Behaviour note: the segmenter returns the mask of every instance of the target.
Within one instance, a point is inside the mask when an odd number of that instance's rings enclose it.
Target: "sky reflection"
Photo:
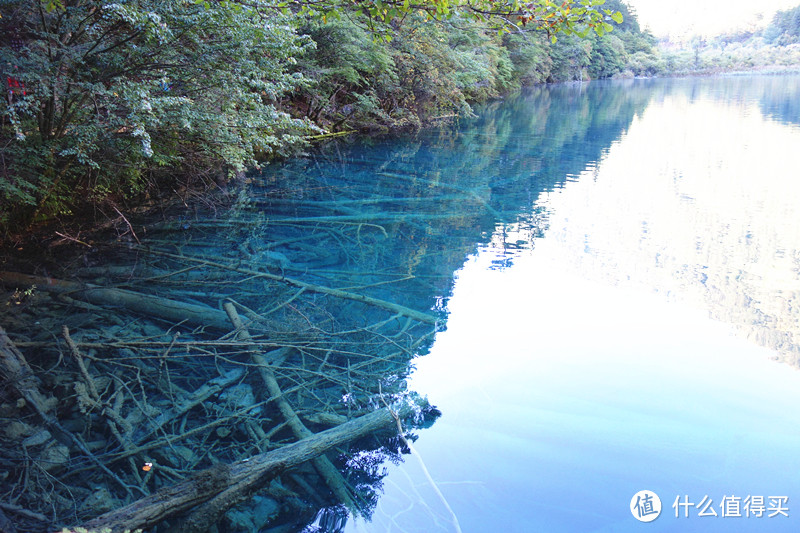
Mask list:
[[[561,188],[541,195],[532,206],[548,221],[543,238],[526,234],[525,224],[506,226],[457,273],[446,332],[439,334],[430,354],[419,360],[409,388],[429,394],[445,415],[417,441],[416,448],[465,532],[503,531],[797,531],[800,527],[800,455],[800,412],[800,373],[773,360],[779,354],[794,363],[799,325],[800,213],[795,209],[800,187],[794,173],[800,166],[800,129],[763,118],[755,101],[688,97],[676,90],[650,106],[594,166]],[[347,531],[455,531],[446,507],[428,485],[414,457],[392,470],[372,523],[352,522]],[[686,495],[696,503],[708,495],[718,515],[722,496],[789,496],[789,518],[704,517],[674,518],[673,499]],[[657,492],[665,505],[661,517],[651,524],[636,523],[628,508],[630,497],[642,488]],[[528,243],[507,250],[505,243]]]

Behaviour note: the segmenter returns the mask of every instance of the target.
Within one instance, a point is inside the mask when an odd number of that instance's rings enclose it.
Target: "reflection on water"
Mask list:
[[[800,399],[800,375],[771,360],[779,357],[797,366],[800,325],[800,221],[797,212],[800,133],[786,98],[800,87],[798,77],[660,81],[646,85],[651,103],[597,156],[561,176],[555,187],[536,190],[516,220],[506,218],[456,275],[446,331],[438,335],[429,355],[419,361],[409,386],[434,398],[445,416],[421,436],[416,448],[447,503],[441,501],[414,460],[391,472],[372,523],[351,523],[348,531],[455,531],[450,508],[464,531],[638,531],[639,526],[662,531],[797,531],[798,519],[790,503],[789,516],[723,516],[722,502],[784,496],[791,502],[800,495],[799,415],[793,407]],[[632,495],[645,488],[661,495],[663,515],[653,523],[641,526],[627,508]],[[698,516],[700,508],[690,507],[690,517],[674,517],[675,498],[699,504],[706,496],[716,516]],[[552,157],[561,161],[580,160],[580,142]]]
[[[384,461],[409,450],[392,435],[355,437],[328,458],[339,474],[325,480],[310,465],[279,476],[252,501],[245,501],[219,523],[221,528],[273,531],[489,531],[628,531],[639,525],[627,510],[630,496],[645,488],[661,494],[665,515],[646,527],[660,531],[797,531],[797,519],[784,517],[673,521],[670,506],[676,496],[711,497],[718,512],[723,495],[800,497],[799,422],[800,377],[772,356],[799,364],[800,223],[797,212],[800,133],[795,101],[800,79],[790,76],[683,80],[644,80],[539,87],[484,108],[475,120],[403,137],[338,141],[256,175],[231,213],[135,222],[144,244],[52,259],[40,273],[165,298],[202,310],[203,320],[181,324],[95,299],[87,302],[42,290],[16,293],[14,312],[3,316],[3,325],[40,370],[61,365],[58,331],[66,323],[95,363],[90,371],[109,388],[112,379],[137,384],[130,394],[115,393],[121,415],[176,434],[180,448],[160,438],[148,444],[148,454],[172,470],[169,476],[156,476],[148,490],[170,485],[208,462],[230,462],[296,439],[302,428],[292,430],[248,358],[254,344],[274,358],[275,380],[313,433],[382,407],[381,400],[427,394],[444,415],[429,429],[418,429],[417,454],[382,479],[386,494],[378,499]],[[86,458],[72,450],[70,469],[57,470],[60,521],[88,520],[100,511],[76,504],[64,487],[83,495],[102,485],[116,506],[133,500],[100,473],[87,477]],[[75,371],[45,391],[62,399],[69,427],[97,438],[92,446],[131,484],[139,473],[122,462],[105,424],[74,407]],[[242,383],[202,404],[174,400],[235,374]],[[220,306],[233,304],[248,320],[249,349],[243,353]],[[1,481],[3,492],[15,490],[27,460],[13,443],[4,447],[15,474]],[[359,513],[374,520],[345,520],[335,486],[346,485]],[[22,418],[25,414],[0,390],[5,416]],[[164,416],[175,403],[187,406],[178,425]],[[52,474],[35,470],[34,487],[47,485]],[[119,441],[140,447],[143,439],[135,431]],[[140,396],[159,409],[136,407]],[[42,511],[28,495],[20,501]]]
[[[359,433],[351,423],[393,401],[418,405],[402,423],[407,431],[418,431],[439,413],[416,398],[406,381],[415,356],[427,352],[437,331],[445,328],[454,272],[502,226],[524,229],[528,243],[543,234],[546,214],[531,206],[541,192],[574,178],[641,114],[651,93],[644,86],[621,92],[608,85],[536,88],[523,97],[490,107],[477,121],[411,136],[332,143],[304,157],[270,167],[255,177],[229,213],[198,212],[132,221],[141,240],[52,253],[29,262],[17,257],[3,258],[4,268],[41,276],[34,280],[13,272],[0,276],[7,289],[2,325],[27,356],[59,421],[75,433],[91,436],[95,460],[110,470],[97,469],[83,450],[43,439],[35,448],[27,438],[44,434],[12,388],[0,388],[3,417],[27,422],[2,435],[3,454],[13,473],[0,479],[0,493],[23,490],[17,501],[34,511],[55,513],[56,524],[86,523],[105,511],[131,505],[137,498],[193,478],[202,468],[233,463],[245,470],[250,459],[334,426],[351,428],[344,443],[321,460],[268,479],[269,484],[222,515],[240,497],[220,497],[209,509],[194,511],[188,522],[210,521],[222,530],[313,531],[338,531],[346,518],[341,504],[368,518],[377,503],[383,462],[397,460],[406,447],[393,433],[393,419],[383,426],[388,433]],[[64,363],[67,338],[66,325],[77,349],[94,363],[78,373],[72,359]],[[158,531],[179,531],[185,523],[177,507],[168,505]],[[91,407],[112,400],[114,417],[94,416]],[[506,249],[523,249],[527,243],[506,241]],[[227,470],[223,466],[205,474],[217,477]],[[76,495],[97,494],[83,505]],[[510,266],[509,257],[498,259],[496,266]],[[16,479],[32,480],[20,490]]]
[[[800,190],[796,172],[800,165],[800,127],[783,124],[762,116],[758,102],[742,98],[716,98],[714,94],[699,97],[675,90],[649,106],[645,113],[633,121],[627,135],[610,147],[598,169],[584,172],[581,179],[565,188],[541,196],[537,203],[549,212],[550,233],[541,245],[547,247],[564,262],[596,279],[651,288],[708,310],[713,317],[736,326],[747,337],[778,352],[788,362],[796,365],[800,356],[800,216],[797,206]],[[769,80],[789,83],[783,77]]]

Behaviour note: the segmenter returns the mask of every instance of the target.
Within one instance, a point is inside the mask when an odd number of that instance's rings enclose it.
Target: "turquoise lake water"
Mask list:
[[[427,395],[444,413],[432,428],[420,431],[415,454],[390,469],[372,521],[350,520],[345,531],[463,532],[796,531],[800,528],[800,378],[797,368],[800,313],[800,78],[791,75],[684,80],[642,80],[540,88],[482,110],[446,145],[438,132],[417,137],[417,175],[459,173],[467,183],[485,179],[493,228],[481,227],[483,237],[455,273],[452,294],[442,294],[447,322],[409,380],[409,388]],[[662,514],[652,523],[639,523],[630,510],[632,496],[643,489],[655,492],[662,499]]]
[[[535,87],[475,110],[477,116],[415,133],[346,137],[311,147],[300,157],[266,166],[224,200],[208,200],[118,221],[106,242],[51,241],[43,254],[25,249],[3,260],[8,293],[0,323],[28,360],[66,431],[83,436],[117,480],[77,450],[43,435],[9,388],[1,393],[2,422],[15,431],[4,428],[0,488],[36,512],[56,513],[53,524],[78,525],[213,467],[214,475],[288,448],[284,445],[342,424],[351,431],[317,468],[309,464],[274,474],[215,523],[218,531],[275,533],[598,532],[797,532],[800,524],[800,75],[599,82]],[[359,432],[357,421],[388,404],[417,407],[402,423],[416,438],[407,450],[390,418],[382,431]],[[85,391],[89,382],[127,423],[116,437]],[[181,531],[183,518],[177,510],[153,531]],[[369,518],[348,516],[340,502],[350,499]],[[75,361],[83,351],[91,365],[79,372]],[[37,275],[35,289],[14,271]]]

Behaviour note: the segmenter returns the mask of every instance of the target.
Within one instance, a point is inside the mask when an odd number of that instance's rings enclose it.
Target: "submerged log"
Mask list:
[[[62,426],[54,416],[49,413],[57,403],[56,399],[46,397],[39,391],[38,382],[26,360],[22,354],[8,337],[5,331],[0,326],[0,373],[38,415],[56,439],[60,442],[67,445],[73,445],[105,472],[130,494],[132,488],[144,493],[141,487],[132,487],[128,485],[92,454],[81,440]]]
[[[57,402],[44,396],[39,390],[38,381],[24,357],[7,335],[4,329],[0,326],[0,374],[34,410],[42,416],[49,416],[49,412],[55,407]]]
[[[257,367],[260,375],[271,397],[275,398],[281,413],[293,433],[300,440],[307,439],[315,435],[303,423],[287,400],[274,374],[266,357],[257,349],[249,332],[231,302],[225,302],[223,306],[237,332],[238,339],[254,343],[249,349],[251,360]],[[358,511],[346,482],[338,470],[324,454],[313,459],[312,463],[333,494],[353,512]],[[229,489],[229,493],[217,506],[207,506],[198,514],[208,518],[204,520],[196,520],[202,527],[209,523],[214,523],[227,509],[224,504],[232,505],[236,503],[236,492]],[[212,507],[219,508],[212,511]]]
[[[337,427],[313,435],[298,442],[227,465],[218,465],[200,472],[186,480],[160,490],[131,504],[104,514],[83,525],[88,529],[110,528],[114,533],[129,530],[149,528],[172,517],[178,516],[226,491],[238,494],[261,487],[271,478],[280,472],[292,468],[321,455],[335,447],[380,430],[390,430],[396,423],[392,412],[386,407],[350,421]]]
[[[230,330],[230,323],[226,314],[220,310],[207,306],[182,302],[123,289],[98,287],[93,285],[4,271],[0,275],[0,283],[13,288],[36,286],[37,290],[58,294],[66,294],[75,299],[106,307],[122,307],[138,314],[161,319],[173,323],[183,322],[196,326],[206,326],[221,330]]]
[[[161,429],[165,424],[178,418],[207,399],[240,380],[244,374],[244,370],[240,368],[233,368],[222,375],[209,381],[193,392],[188,394],[179,401],[156,417],[140,425],[135,431],[131,439],[136,444],[141,443]]]
[[[421,322],[433,325],[437,324],[436,317],[393,302],[341,289],[332,288],[303,281],[298,279],[275,274],[228,265],[207,259],[180,255],[149,249],[149,253],[174,259],[226,270],[237,272],[250,276],[273,280],[295,286],[309,291],[332,296],[338,298],[351,300],[378,307]]]
[[[13,523],[3,512],[2,508],[0,508],[0,532],[5,533],[17,533],[17,529],[15,527]]]

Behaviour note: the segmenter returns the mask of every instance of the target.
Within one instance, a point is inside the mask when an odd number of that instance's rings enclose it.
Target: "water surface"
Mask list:
[[[280,475],[221,519],[217,527],[227,531],[565,532],[584,531],[799,531],[800,367],[800,184],[800,77],[753,76],[693,80],[640,80],[537,87],[478,110],[476,118],[408,135],[338,140],[253,175],[230,210],[197,209],[132,220],[142,244],[122,224],[115,242],[63,251],[53,245],[45,258],[3,258],[4,269],[39,274],[38,290],[9,287],[1,323],[28,358],[66,426],[93,439],[95,454],[112,466],[120,481],[110,480],[80,453],[48,441],[22,446],[35,432],[35,419],[3,391],[3,418],[31,423],[4,440],[3,463],[13,474],[0,479],[0,489],[42,513],[42,487],[56,495],[56,524],[79,524],[214,464],[240,461],[296,440],[274,399],[284,397],[314,433],[422,392],[439,410],[425,408],[426,419],[405,420],[417,438],[412,455],[393,433],[356,437],[327,456],[353,492],[361,519],[348,518],[331,488],[309,465]],[[50,292],[58,278],[162,298],[201,310],[202,319],[178,321],[107,300],[80,301],[87,291]],[[92,381],[129,423],[121,440],[109,433],[108,424],[76,399],[83,381]],[[633,495],[646,488],[662,497],[662,515],[650,524],[639,523],[628,510]],[[269,393],[249,357],[254,348],[269,355],[282,395]],[[79,375],[62,338],[64,325],[93,364]],[[234,342],[226,304],[248,319],[249,342]],[[688,505],[689,516],[674,517],[675,498],[694,504],[709,500],[716,517]],[[200,404],[184,400],[221,379],[227,384]],[[746,517],[745,498],[764,497],[764,515]],[[788,517],[778,514],[770,497],[787,499]],[[181,517],[172,517],[159,531],[180,530]],[[122,455],[125,439],[144,449]],[[138,487],[135,495],[120,489],[121,482]],[[139,465],[156,464],[142,480]]]
[[[798,526],[800,424],[800,376],[797,372],[800,276],[799,139],[796,77],[747,77],[596,84],[580,90],[608,95],[639,94],[647,101],[623,126],[596,117],[610,111],[592,102],[569,109],[563,121],[595,116],[599,127],[548,154],[536,125],[540,102],[525,98],[510,104],[517,114],[505,122],[517,141],[504,155],[510,160],[547,160],[529,175],[549,175],[548,186],[531,189],[515,220],[505,219],[456,274],[445,333],[439,333],[428,355],[418,361],[409,386],[430,396],[445,414],[415,445],[422,463],[413,458],[390,473],[372,523],[350,523],[351,531],[570,531],[796,531]],[[629,509],[630,498],[642,488],[657,492],[664,506],[661,517],[649,524],[637,523]],[[787,496],[790,516],[746,516],[745,497]],[[698,504],[707,496],[717,516],[699,516],[695,506],[677,519],[672,505],[677,497]],[[721,515],[723,497],[739,497],[741,517]],[[578,89],[552,88],[550,101],[569,100]],[[591,144],[605,133],[614,137],[598,152]],[[501,111],[489,110],[482,120],[497,119]],[[421,464],[438,486],[441,496],[433,490]],[[512,176],[527,179],[527,171]]]

